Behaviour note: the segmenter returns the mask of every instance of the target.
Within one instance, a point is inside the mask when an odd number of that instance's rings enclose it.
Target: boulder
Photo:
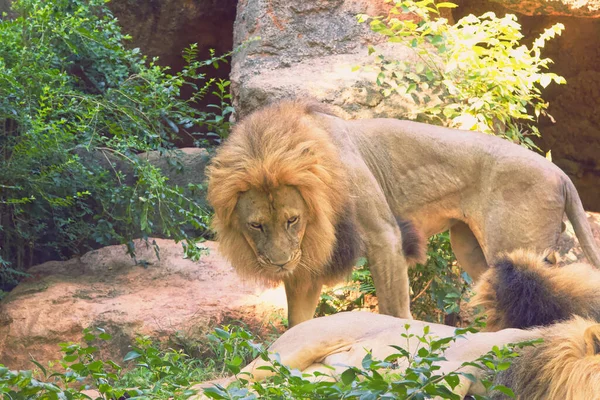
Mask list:
[[[213,326],[235,320],[243,321],[259,334],[271,329],[273,325],[280,327],[286,305],[284,288],[263,289],[249,282],[242,282],[232,268],[219,254],[213,242],[203,243],[211,252],[196,262],[183,258],[182,246],[166,239],[149,239],[158,245],[160,258],[156,255],[154,247],[141,241],[136,241],[137,265],[126,253],[124,246],[109,246],[64,262],[49,262],[36,266],[29,270],[33,277],[20,284],[0,302],[0,363],[15,369],[31,369],[34,365],[28,360],[32,357],[43,364],[60,357],[58,344],[67,341],[79,342],[82,336],[82,330],[87,327],[102,327],[114,336],[101,350],[101,356],[120,362],[137,334],[144,334],[160,340],[177,339],[201,340]]]
[[[248,0],[238,2],[238,11],[234,28],[234,46],[244,44],[241,50],[235,53],[232,58],[231,83],[232,99],[237,119],[274,100],[289,97],[311,97],[329,104],[340,114],[347,117],[402,116],[407,112],[408,103],[398,96],[385,99],[379,93],[375,83],[377,74],[374,70],[354,69],[367,65],[375,56],[368,56],[368,46],[374,46],[384,54],[406,59],[414,56],[412,52],[400,46],[383,45],[384,37],[370,31],[368,24],[358,24],[356,14],[386,15],[391,5],[381,1],[347,0],[324,1],[314,0],[302,2]]]

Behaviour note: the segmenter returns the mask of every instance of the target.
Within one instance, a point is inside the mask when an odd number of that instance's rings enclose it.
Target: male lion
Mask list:
[[[549,325],[559,321],[565,321],[576,315],[600,322],[600,270],[584,263],[574,263],[564,267],[553,265],[547,258],[545,253],[537,253],[520,249],[500,256],[498,261],[481,276],[479,282],[474,286],[475,295],[468,304],[473,308],[481,306],[487,317],[486,331],[494,331],[506,328],[526,328]]]
[[[600,325],[596,321],[575,317],[568,321],[530,330],[507,329],[496,332],[481,332],[462,336],[451,343],[444,353],[445,360],[435,363],[441,367],[435,374],[446,374],[456,370],[472,374],[476,379],[475,383],[460,375],[460,384],[452,391],[463,399],[466,395],[486,395],[481,379],[486,378],[488,371],[472,367],[462,367],[462,363],[473,361],[497,346],[540,338],[544,339],[543,343],[520,350],[520,356],[513,361],[511,367],[497,375],[494,384],[502,384],[513,389],[519,400],[600,400]],[[421,345],[417,337],[423,335],[423,327],[428,325],[432,336],[440,338],[451,337],[454,333],[453,327],[365,312],[345,312],[304,322],[285,332],[268,350],[279,354],[280,363],[307,373],[318,372],[322,374],[318,379],[331,375],[338,380],[340,374],[350,366],[361,368],[361,362],[369,349],[375,358],[380,360],[399,351],[389,345],[396,345],[412,352]],[[242,376],[247,379],[246,373],[252,374],[252,380],[259,381],[273,375],[272,371],[260,367],[270,364],[258,357],[242,370]],[[194,389],[204,389],[217,383],[225,386],[237,378],[232,377],[197,385]],[[407,365],[400,359],[398,367],[391,372],[397,372]],[[406,324],[410,324],[409,333],[417,336],[405,338]],[[492,399],[508,399],[500,393],[494,393]]]
[[[208,169],[208,200],[215,209],[214,227],[223,253],[241,274],[270,283],[284,282],[288,303],[288,318],[290,327],[313,317],[322,286],[336,281],[348,274],[362,251],[367,257],[378,295],[380,313],[410,318],[407,256],[419,259],[419,254],[404,254],[403,249],[412,247],[403,240],[397,217],[410,221],[426,237],[450,229],[452,248],[461,266],[476,280],[498,253],[524,247],[540,251],[556,245],[565,211],[572,223],[585,253],[592,263],[600,267],[600,256],[575,187],[562,171],[544,158],[519,146],[493,136],[392,119],[342,120],[318,105],[301,101],[284,101],[255,112],[236,125],[228,140],[222,145]]]

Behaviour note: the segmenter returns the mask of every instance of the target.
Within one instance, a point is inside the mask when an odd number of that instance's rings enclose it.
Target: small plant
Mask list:
[[[196,392],[188,388],[194,383],[212,377],[213,372],[200,360],[191,358],[181,350],[168,349],[163,351],[158,348],[148,336],[138,336],[136,340],[136,344],[124,358],[124,362],[134,362],[134,368],[126,373],[119,382],[120,387],[136,387],[137,396],[158,399],[187,398]]]
[[[549,116],[546,112],[548,105],[541,97],[541,89],[546,87],[553,81],[558,84],[565,83],[565,79],[553,73],[545,72],[552,60],[540,56],[546,42],[562,32],[564,26],[559,23],[545,30],[529,47],[521,43],[523,36],[515,15],[508,14],[501,18],[490,11],[479,17],[469,15],[452,24],[440,16],[440,9],[457,7],[454,3],[448,2],[437,3],[432,0],[413,1],[387,0],[394,3],[387,18],[358,15],[359,22],[369,21],[372,30],[388,37],[388,41],[412,48],[418,58],[418,62],[391,60],[382,55],[377,56],[376,66],[379,70],[377,81],[384,95],[397,93],[410,99],[418,106],[415,115],[409,116],[437,124],[498,135],[529,148],[537,148],[530,136],[540,136],[539,130],[530,122],[541,115]]]
[[[369,298],[375,296],[375,286],[370,271],[369,271],[366,258],[360,258],[357,262],[350,279],[348,283],[340,287],[336,287],[322,292],[319,303],[316,310],[316,316],[322,316],[334,314],[338,312],[364,308],[368,306],[367,302]]]
[[[444,323],[444,317],[449,314],[458,313],[462,302],[468,300],[469,288],[472,281],[468,274],[461,270],[451,249],[449,233],[445,232],[431,237],[428,242],[427,261],[424,265],[418,264],[409,270],[409,281],[411,285],[411,310],[416,319],[433,322]]]
[[[119,388],[117,384],[123,368],[111,361],[102,361],[96,357],[98,348],[92,344],[98,340],[104,341],[112,339],[110,335],[101,329],[94,330],[85,329],[83,338],[86,344],[64,343],[60,345],[63,355],[62,359],[56,362],[63,370],[51,373],[39,363],[33,360],[42,375],[43,380],[37,378],[32,371],[12,371],[0,364],[0,392],[5,398],[16,399],[42,399],[46,400],[71,399],[87,399],[91,398],[82,392],[92,387],[96,388],[99,394],[98,399],[107,399],[119,398],[126,393],[130,396],[135,396],[138,391]]]
[[[217,373],[222,375],[228,370],[238,370],[242,364],[246,364],[257,356],[261,346],[256,345],[253,341],[255,337],[247,330],[240,326],[232,325],[225,325],[220,328],[215,328],[212,334],[207,335],[208,341],[208,346],[211,350],[214,359],[221,361],[221,366],[215,366]]]
[[[273,399],[404,399],[415,399],[436,398],[457,400],[461,398],[450,391],[459,384],[461,379],[475,380],[475,376],[460,370],[468,366],[485,370],[488,375],[482,382],[488,393],[500,392],[514,397],[514,393],[507,387],[493,384],[496,375],[510,366],[510,361],[518,355],[517,349],[532,345],[540,341],[531,341],[500,347],[494,346],[492,350],[472,362],[463,363],[459,368],[444,374],[439,373],[440,368],[439,363],[445,361],[444,353],[448,346],[468,332],[475,332],[476,328],[456,329],[454,336],[443,338],[435,338],[429,334],[429,327],[425,327],[422,335],[411,334],[407,323],[401,336],[406,342],[405,346],[390,346],[398,351],[382,360],[376,360],[368,350],[359,367],[350,367],[336,380],[322,380],[323,373],[305,374],[281,364],[278,354],[270,354],[264,348],[253,346],[258,349],[260,358],[270,364],[260,368],[271,372],[275,375],[263,381],[250,384],[248,375],[241,374],[238,365],[228,369],[230,373],[236,375],[237,381],[226,388],[218,384],[203,391],[208,398],[233,400],[266,398]],[[410,342],[417,339],[419,344],[416,349],[410,348]],[[407,365],[406,369],[401,371],[395,368],[399,365]],[[486,399],[488,396],[474,396],[478,399]]]

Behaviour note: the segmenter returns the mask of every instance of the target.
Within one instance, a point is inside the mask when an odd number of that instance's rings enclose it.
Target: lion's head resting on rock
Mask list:
[[[311,112],[326,112],[320,105],[297,101],[284,103],[255,112],[235,126],[228,140],[219,150],[208,168],[208,199],[215,211],[213,227],[217,233],[221,251],[241,274],[270,284],[293,277],[297,279],[311,275],[335,279],[344,271],[333,271],[332,257],[354,258],[356,251],[354,225],[347,217],[346,210],[348,194],[347,177],[339,159],[338,151],[332,143],[328,133],[311,124]],[[340,235],[347,235],[351,245],[340,244],[348,240],[338,240]]]

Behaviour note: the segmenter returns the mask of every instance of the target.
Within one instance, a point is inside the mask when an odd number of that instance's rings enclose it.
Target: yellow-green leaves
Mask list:
[[[446,19],[437,17],[440,9],[457,7],[452,2],[436,3],[432,0],[412,1],[395,1],[389,19],[379,17],[370,20],[371,29],[386,36],[390,42],[402,44],[414,50],[421,62],[387,59],[381,55],[375,64],[382,70],[376,79],[385,95],[397,93],[413,100],[418,107],[416,116],[433,123],[465,129],[473,129],[501,136],[530,148],[537,148],[529,136],[540,136],[532,121],[542,115],[550,117],[546,112],[548,105],[541,97],[541,90],[553,83],[562,84],[566,82],[564,77],[546,71],[552,60],[541,57],[541,50],[547,41],[560,34],[565,26],[557,24],[545,30],[529,47],[521,43],[523,36],[516,16],[509,14],[499,18],[491,11],[480,16],[468,15],[451,25]],[[410,14],[411,18],[395,18],[399,13]],[[366,22],[369,18],[363,15],[361,20]]]

